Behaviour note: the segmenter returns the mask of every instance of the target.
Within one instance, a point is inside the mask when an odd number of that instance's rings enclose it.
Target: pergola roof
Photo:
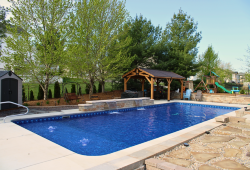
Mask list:
[[[167,71],[156,70],[144,68],[136,68],[132,70],[122,76],[122,77],[131,76],[139,77],[142,76],[149,76],[155,78],[163,78],[180,79],[185,79],[185,77],[183,77],[173,72]]]

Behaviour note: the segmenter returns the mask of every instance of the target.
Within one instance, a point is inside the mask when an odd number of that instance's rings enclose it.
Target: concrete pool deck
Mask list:
[[[3,123],[1,119],[0,128],[0,169],[9,170],[15,169],[34,170],[40,170],[47,169],[45,170],[55,169],[66,170],[71,169],[78,170],[87,169],[96,170],[133,169],[137,168],[144,164],[145,159],[161,154],[181,144],[201,135],[206,131],[216,128],[222,124],[217,122],[213,119],[207,121],[162,137],[122,150],[103,156],[86,156],[77,154],[46,139],[15,124],[8,121],[11,119],[24,119],[37,117],[62,115],[80,113],[80,112],[75,109],[66,111],[22,116],[6,118],[7,123]],[[172,102],[181,102],[199,104],[224,106],[235,107],[246,107],[247,105],[230,104],[209,102],[200,102],[180,100],[173,100]],[[155,104],[169,103],[167,100],[155,100]],[[226,114],[229,116],[235,116],[235,111]]]

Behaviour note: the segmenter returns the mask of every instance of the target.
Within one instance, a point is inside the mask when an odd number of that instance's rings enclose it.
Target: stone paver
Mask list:
[[[191,154],[184,148],[185,149],[181,149],[174,151],[172,151],[169,156],[171,157],[185,159],[190,159],[191,158]]]
[[[246,142],[250,143],[250,138],[243,137],[241,136],[237,136],[237,137]]]
[[[249,136],[250,136],[250,131],[243,131],[243,134],[245,134]]]
[[[219,130],[221,131],[235,133],[242,133],[242,130],[240,129],[235,128],[231,127],[227,127],[229,126],[225,127]]]
[[[202,151],[207,152],[216,152],[216,150],[214,149],[212,149],[206,146],[203,146],[199,144],[190,144],[190,149],[191,147],[193,151],[194,150],[198,152],[204,152]]]
[[[201,141],[201,142],[206,143],[221,142],[227,142],[233,139],[234,139],[234,137],[222,136],[205,136]]]
[[[199,167],[199,170],[215,170],[215,168],[207,165],[203,165]]]
[[[207,146],[217,149],[221,148],[225,146],[226,146],[226,144],[216,143],[210,143],[212,144],[208,144]]]
[[[245,128],[250,129],[250,125],[248,124],[232,123],[231,123],[229,124],[228,125],[228,126],[233,127]]]
[[[242,151],[238,149],[230,148],[226,148],[225,150],[224,157],[241,157]]]
[[[221,155],[218,153],[206,153],[196,152],[192,152],[193,157],[198,161],[201,162],[205,162],[209,160],[217,157]]]
[[[250,168],[248,168],[243,165],[242,165],[237,162],[230,160],[224,160],[220,161],[213,164],[222,168],[233,170],[250,170]]]
[[[248,144],[248,142],[240,141],[232,141],[234,142],[230,142],[229,144],[237,148],[240,148]]]
[[[162,158],[167,162],[169,162],[180,166],[187,167],[191,165],[192,163],[192,162],[187,160],[181,159],[177,159],[179,158],[174,159],[169,157],[164,157],[166,158]]]

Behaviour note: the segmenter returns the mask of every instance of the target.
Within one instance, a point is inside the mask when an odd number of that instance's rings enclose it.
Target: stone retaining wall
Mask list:
[[[219,95],[211,95],[203,94],[202,97],[202,101],[211,102],[227,103],[232,104],[242,104],[247,105],[245,104],[250,104],[250,97],[238,96]],[[191,100],[195,100],[195,97],[196,93],[192,93],[191,96]]]
[[[104,100],[90,101],[86,101],[86,104],[78,104],[79,108],[79,111],[95,111],[108,110],[107,103],[116,102],[116,105],[118,109],[121,108],[134,107],[138,107],[138,102],[135,101],[141,100],[142,102],[142,106],[150,105],[154,104],[154,99],[150,99],[149,97],[143,97],[141,98],[128,98],[122,99]],[[111,108],[109,109],[113,109],[115,108]]]

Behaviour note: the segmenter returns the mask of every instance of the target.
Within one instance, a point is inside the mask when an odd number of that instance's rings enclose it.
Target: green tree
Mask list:
[[[30,92],[30,101],[33,101],[34,99],[34,95],[32,89]]]
[[[103,83],[99,82],[98,87],[98,93],[101,93],[102,91],[102,84]]]
[[[50,88],[48,94],[48,99],[51,99],[52,97],[52,92]]]
[[[170,23],[168,23],[163,33],[160,41],[156,45],[156,57],[155,64],[153,68],[161,70],[170,71],[174,72],[182,76],[187,77],[194,75],[199,71],[199,65],[196,61],[198,52],[197,45],[201,39],[201,32],[197,32],[197,27],[198,23],[195,23],[193,18],[189,16],[180,9],[178,14],[174,14],[172,19]]]
[[[215,74],[217,70],[218,71],[219,62],[220,62],[218,55],[213,49],[212,45],[207,47],[209,48],[208,49],[203,54],[199,56],[198,61],[200,64],[200,71],[199,76],[200,74],[199,78],[200,77],[207,74],[211,71],[215,72]]]
[[[216,71],[216,74],[220,76],[219,78],[218,78],[221,83],[223,83],[227,80],[230,80],[228,81],[232,80],[232,76],[233,70],[232,66],[228,61],[228,63],[226,62],[218,61],[218,67]]]
[[[2,38],[6,37],[7,28],[5,27],[9,24],[9,20],[6,20],[6,16],[8,12],[9,9],[4,7],[5,6],[0,6],[0,48],[1,50],[2,39]],[[0,57],[1,55],[1,51],[0,52]]]
[[[54,98],[60,98],[61,97],[60,92],[60,86],[58,81],[56,81],[54,85]]]
[[[75,84],[72,84],[71,87],[71,93],[76,93],[76,91]]]
[[[76,1],[74,4],[74,9],[70,16],[70,24],[68,28],[71,33],[69,44],[67,49],[69,56],[67,62],[68,69],[71,70],[71,74],[73,74],[79,78],[83,79],[83,83],[90,83],[90,87],[89,96],[93,95],[93,85],[96,80],[104,80],[103,82],[111,76],[109,75],[104,76],[100,73],[106,73],[106,71],[113,73],[117,70],[121,69],[120,66],[114,67],[114,63],[119,63],[119,61],[126,64],[126,56],[122,53],[118,53],[114,55],[112,59],[108,58],[110,57],[107,53],[113,42],[118,39],[119,35],[118,30],[123,24],[126,20],[127,16],[127,12],[125,9],[125,4],[123,1],[113,0],[84,0],[80,1]]]
[[[26,98],[24,85],[22,85],[22,102],[24,102]]]
[[[37,81],[43,90],[43,99],[46,100],[50,80],[55,76],[60,74],[60,67],[64,64],[63,62],[66,56],[65,49],[65,41],[68,35],[66,30],[68,19],[68,13],[71,7],[71,0],[52,0],[54,1],[46,0],[33,1],[19,0],[20,1],[10,0],[12,4],[11,12],[13,16],[10,20],[10,24],[14,27],[6,27],[12,36],[6,37],[7,50],[3,51],[4,55],[1,57],[1,61],[5,63],[7,67],[11,67],[18,75],[29,75],[31,79]]]
[[[44,95],[42,87],[39,85],[38,88],[38,93],[37,100],[42,100]]]

